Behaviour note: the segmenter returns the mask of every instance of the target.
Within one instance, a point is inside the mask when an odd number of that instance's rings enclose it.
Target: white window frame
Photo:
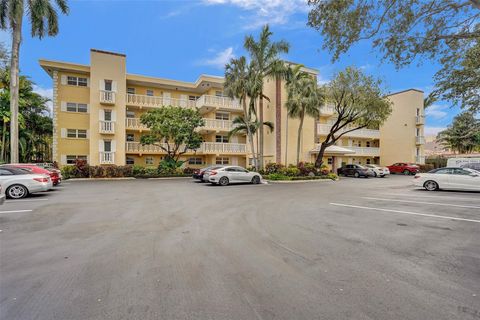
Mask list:
[[[216,112],[215,115],[215,119],[218,120],[230,120],[230,114],[227,112]]]
[[[190,157],[188,160],[188,164],[191,165],[202,165],[203,163],[203,159],[200,157]]]
[[[229,139],[228,136],[224,135],[216,135],[215,138],[215,142],[218,143],[229,143]]]
[[[228,157],[216,157],[215,160],[215,164],[220,165],[228,165],[230,162],[230,158]]]
[[[135,88],[134,87],[131,87],[127,88],[127,93],[130,94],[135,94],[136,92]]]
[[[129,165],[134,165],[135,163],[135,158],[127,156],[126,159],[126,164]],[[130,162],[132,163],[129,163]]]
[[[65,158],[65,164],[75,164],[75,161],[79,160],[83,160],[88,161],[88,156],[86,155],[66,155]]]
[[[154,96],[154,90],[152,89],[147,89],[146,92],[146,96]]]
[[[65,138],[72,139],[87,139],[88,137],[88,130],[86,129],[66,129],[66,131]],[[83,136],[84,134],[84,138]]]
[[[148,165],[154,165],[154,160],[153,156],[146,156],[145,159],[145,164]]]

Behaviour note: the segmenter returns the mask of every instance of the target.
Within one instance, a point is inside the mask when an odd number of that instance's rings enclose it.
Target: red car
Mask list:
[[[61,183],[61,178],[58,170],[48,170],[40,167],[34,164],[9,164],[8,166],[25,169],[33,173],[40,174],[44,174],[50,176],[53,184],[55,186]]]
[[[403,163],[396,163],[394,164],[386,167],[389,169],[390,173],[401,173],[407,175],[413,175],[419,172],[419,166],[415,164]]]

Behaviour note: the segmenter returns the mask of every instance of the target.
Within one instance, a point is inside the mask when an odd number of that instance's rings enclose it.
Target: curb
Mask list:
[[[183,179],[192,179],[192,177],[190,176],[188,177],[163,177],[147,178],[144,179],[148,180],[166,180]],[[138,179],[140,180],[143,178]]]
[[[131,177],[120,177],[118,178],[73,178],[62,180],[63,181],[108,181],[125,180],[133,180],[137,178]]]
[[[326,182],[335,182],[339,180],[325,179],[314,179],[312,180],[295,180],[291,181],[287,180],[265,180],[270,184],[280,184],[299,183],[307,183]]]

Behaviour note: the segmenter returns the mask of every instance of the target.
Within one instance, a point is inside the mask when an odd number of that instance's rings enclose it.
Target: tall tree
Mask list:
[[[435,60],[441,63],[447,72],[438,72],[435,77],[436,85],[440,91],[447,92],[442,97],[454,100],[461,98],[463,107],[471,108],[470,100],[463,94],[455,93],[455,88],[445,85],[455,76],[455,86],[465,89],[469,96],[469,87],[471,77],[460,74],[450,77],[448,70],[462,61],[459,57],[463,57],[466,49],[473,47],[475,42],[480,39],[480,0],[318,0],[309,0],[310,10],[308,24],[320,32],[323,37],[323,47],[332,52],[334,61],[349,50],[355,44],[363,40],[371,41],[373,47],[377,49],[384,60],[392,62],[398,68],[416,62],[424,60]]]
[[[268,25],[265,25],[260,34],[258,40],[255,40],[253,36],[247,36],[244,42],[244,46],[247,51],[248,52],[262,83],[258,95],[259,102],[258,107],[258,123],[264,123],[264,118],[263,101],[265,97],[263,89],[263,83],[265,78],[270,77],[275,77],[284,74],[285,68],[284,62],[280,60],[279,55],[282,53],[288,53],[289,45],[286,41],[271,41],[272,32],[270,30]],[[263,168],[264,162],[264,131],[261,127],[258,133],[259,139],[258,151],[259,155],[260,168]]]
[[[19,87],[19,57],[21,41],[23,16],[25,12],[29,17],[31,28],[31,36],[34,37],[42,38],[46,35],[51,36],[57,35],[59,30],[58,25],[58,15],[53,3],[56,4],[61,13],[68,14],[69,9],[66,0],[0,0],[0,28],[4,30],[9,29],[12,35],[12,40],[10,70],[10,134],[11,138],[10,145],[11,151],[10,158],[11,162],[19,162],[19,153],[18,146],[19,140],[18,129]]]
[[[480,148],[480,120],[475,118],[474,114],[470,112],[463,112],[455,117],[451,125],[446,129],[440,132],[437,136],[437,141],[447,148],[455,152],[464,153],[470,153]]]
[[[315,162],[316,167],[321,167],[323,163],[323,158],[326,148],[333,145],[347,133],[364,128],[378,128],[388,117],[392,110],[390,102],[384,98],[385,95],[380,85],[380,81],[366,75],[359,69],[349,67],[335,75],[333,80],[322,88],[323,92],[327,100],[333,102],[336,117],[330,131],[320,145],[320,149]]]
[[[299,118],[299,123],[297,140],[296,161],[297,165],[300,160],[301,140],[305,116],[309,116],[317,119],[320,114],[320,106],[323,102],[323,95],[319,89],[316,81],[313,77],[297,66],[292,69],[292,74],[288,77],[287,84],[287,92],[288,96],[286,104],[288,116],[292,118]]]

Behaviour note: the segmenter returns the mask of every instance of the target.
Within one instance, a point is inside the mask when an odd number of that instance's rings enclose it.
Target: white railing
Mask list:
[[[234,143],[221,143],[207,142],[203,142],[199,150],[200,152],[209,153],[246,153],[247,147],[246,149],[246,144]]]
[[[142,145],[141,143],[137,142],[126,142],[126,152],[150,153],[167,153],[158,145]],[[167,150],[167,144],[162,143],[164,144],[159,144],[162,146],[166,148]]]
[[[115,122],[111,121],[102,121],[102,119],[99,123],[99,132],[103,134],[114,134],[115,130]]]
[[[149,130],[149,128],[143,124],[141,123],[140,118],[126,118],[126,128],[129,129],[145,130]]]
[[[233,122],[228,120],[224,120],[212,119],[204,118],[205,125],[201,128],[207,129],[226,130],[230,130],[234,128]]]
[[[112,91],[100,90],[100,103],[111,104],[115,104],[115,96],[116,96],[115,92]]]
[[[342,146],[353,151],[355,151],[355,155],[366,156],[380,156],[380,149],[377,147],[362,147],[346,146]]]
[[[144,107],[152,107],[152,108],[156,107],[169,106],[167,105],[175,106],[192,108],[196,106],[196,101],[185,99],[178,99],[169,97],[161,96],[152,96],[133,94],[126,94],[126,104],[128,105]]]
[[[344,137],[372,138],[377,139],[380,137],[380,132],[379,130],[367,129],[358,129],[345,134]],[[320,135],[325,135],[329,133],[332,126],[331,124],[323,124],[317,123],[317,134]],[[351,129],[352,128],[344,128],[344,129],[338,132],[337,135],[345,131],[347,131]]]
[[[424,136],[416,136],[416,144],[425,144],[425,140]]]
[[[425,156],[416,156],[416,163],[419,164],[425,164]]]
[[[100,152],[100,164],[113,164],[115,163],[114,159],[115,153],[113,152]]]
[[[210,95],[202,95],[197,99],[196,104],[197,107],[200,108],[203,106],[209,106],[223,108],[227,109],[242,110],[242,108],[238,101],[232,99],[228,97],[222,97]]]
[[[334,106],[330,104],[327,104],[320,107],[320,114],[323,115],[333,115],[335,112]]]
[[[416,124],[419,125],[424,124],[425,122],[425,117],[422,115],[414,117],[416,118]]]

